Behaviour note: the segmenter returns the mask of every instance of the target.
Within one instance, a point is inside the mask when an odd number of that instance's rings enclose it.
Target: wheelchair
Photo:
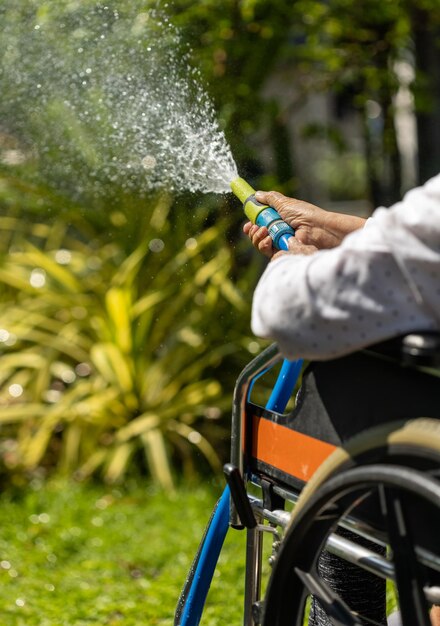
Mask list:
[[[306,624],[312,605],[325,616],[325,623],[340,626],[386,624],[386,617],[378,621],[370,616],[367,607],[357,606],[355,594],[347,598],[324,577],[321,564],[324,555],[332,555],[350,572],[360,569],[373,581],[384,581],[398,609],[401,626],[431,626],[430,607],[440,604],[440,409],[440,333],[424,332],[408,334],[355,354],[347,364],[372,362],[378,378],[361,398],[354,389],[345,394],[367,405],[356,412],[368,416],[370,396],[377,406],[383,400],[374,385],[379,385],[382,370],[396,374],[389,396],[402,392],[404,409],[395,417],[385,402],[386,419],[381,416],[372,424],[352,424],[348,416],[345,437],[317,433],[294,416],[308,411],[285,412],[286,399],[262,407],[252,401],[256,381],[283,361],[277,347],[273,344],[253,360],[241,373],[236,384],[232,406],[231,460],[224,468],[228,486],[213,513],[178,602],[174,626],[197,626],[201,620],[204,603],[226,528],[246,529],[246,563],[243,626],[302,626]],[[266,533],[272,536],[271,570],[265,592],[262,598],[263,537]],[[321,368],[336,368],[336,376],[348,368],[344,359],[337,359]],[[411,391],[409,382],[422,375],[424,383]],[[297,363],[294,367],[296,377],[301,365]],[[293,380],[287,386],[291,392]]]

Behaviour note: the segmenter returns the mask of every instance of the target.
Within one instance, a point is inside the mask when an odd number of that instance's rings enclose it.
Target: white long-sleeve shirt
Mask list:
[[[378,208],[363,228],[348,235],[337,248],[319,251],[311,255],[285,255],[269,263],[258,284],[254,294],[252,314],[252,330],[256,335],[276,341],[285,358],[327,359],[340,356],[396,335],[416,330],[440,329],[440,173],[424,185],[407,193],[402,201],[388,209]]]

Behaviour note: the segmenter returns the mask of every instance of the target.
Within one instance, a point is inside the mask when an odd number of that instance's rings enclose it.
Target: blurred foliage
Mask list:
[[[419,168],[422,181],[438,172],[440,154],[432,135],[439,123],[440,63],[440,5],[438,0],[367,0],[361,3],[350,0],[297,0],[293,3],[286,0],[228,0],[219,4],[215,0],[193,3],[188,0],[176,0],[171,6],[176,20],[193,43],[196,63],[202,67],[226,127],[234,141],[234,152],[244,172],[258,177],[262,170],[254,149],[263,136],[273,164],[272,177],[260,179],[264,185],[274,186],[288,193],[296,193],[301,186],[296,173],[295,160],[300,154],[293,155],[285,148],[291,141],[288,123],[315,93],[329,97],[327,106],[333,106],[335,118],[348,111],[356,112],[363,126],[364,194],[376,206],[396,201],[402,194],[401,163],[394,122],[395,98],[400,85],[396,70],[396,61],[404,61],[415,67],[416,76],[409,86],[415,96],[415,111],[418,121],[427,108],[432,115],[424,132],[428,139],[419,138],[424,148],[419,154]],[[262,89],[274,75],[283,85],[283,97],[272,96]],[[437,162],[425,168],[425,162],[431,158],[426,142],[437,156]],[[334,128],[323,125],[328,142],[333,144]],[[371,117],[371,102],[379,106],[378,120]],[[308,166],[319,174],[320,162]],[[342,187],[342,198],[348,191]],[[319,117],[314,124],[323,124]]]
[[[170,7],[170,12],[174,15],[173,20],[192,43],[194,64],[200,67],[210,93],[215,101],[221,122],[230,141],[239,170],[243,176],[252,180],[258,185],[259,180],[263,181],[262,163],[258,153],[262,136],[264,136],[272,153],[273,167],[271,178],[266,178],[263,184],[269,184],[292,194],[297,187],[294,170],[288,150],[288,136],[282,131],[283,141],[277,145],[273,137],[266,136],[281,123],[281,130],[286,131],[280,106],[275,100],[264,98],[262,91],[266,81],[276,69],[284,50],[288,45],[295,13],[294,4],[285,0],[274,2],[228,0],[220,4],[212,0],[206,0],[202,3],[194,3],[187,0],[176,0]],[[282,158],[277,159],[278,151],[282,152]]]
[[[37,466],[55,464],[65,472],[86,476],[99,470],[107,481],[120,480],[130,463],[147,469],[162,486],[173,487],[172,466],[180,467],[188,476],[201,466],[199,452],[215,471],[220,467],[219,451],[213,446],[227,436],[219,419],[230,404],[230,368],[238,348],[245,351],[248,302],[230,279],[232,253],[224,238],[225,223],[219,219],[216,225],[203,229],[198,236],[188,238],[185,229],[169,231],[170,198],[163,196],[150,206],[148,237],[127,256],[119,245],[82,237],[80,229],[74,231],[63,221],[27,224],[14,217],[0,218],[0,227],[4,244],[0,275],[2,314],[0,373],[0,422],[4,436],[2,460],[9,472],[33,471]],[[3,192],[9,180],[2,179]],[[201,220],[194,216],[194,227]]]

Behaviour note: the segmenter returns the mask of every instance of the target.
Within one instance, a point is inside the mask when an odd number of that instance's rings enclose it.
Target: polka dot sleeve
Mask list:
[[[426,329],[440,329],[440,174],[424,186],[409,192],[401,202],[388,209],[379,208],[363,229],[350,234],[339,247],[321,251],[309,256],[287,254],[270,263],[261,278],[254,295],[252,317],[252,330],[259,336],[275,340],[286,358],[328,359],[343,355],[401,333]]]

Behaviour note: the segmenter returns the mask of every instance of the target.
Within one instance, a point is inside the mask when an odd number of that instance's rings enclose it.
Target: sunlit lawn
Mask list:
[[[131,625],[172,625],[175,605],[193,555],[221,486],[188,487],[181,489],[173,496],[167,496],[146,484],[117,489],[71,483],[54,482],[39,488],[2,496],[0,514],[0,624],[15,626],[77,625],[96,624],[120,626]],[[242,596],[244,533],[229,531],[202,622],[206,626],[240,624]]]

